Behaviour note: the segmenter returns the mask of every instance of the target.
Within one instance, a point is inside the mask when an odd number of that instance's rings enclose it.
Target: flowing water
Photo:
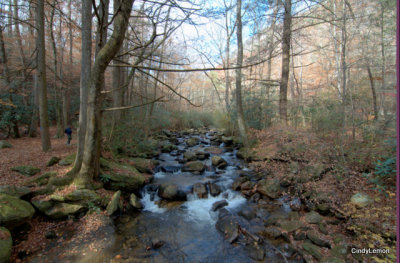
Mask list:
[[[178,140],[177,145],[178,149],[170,153],[163,153],[155,159],[161,163],[156,169],[152,183],[145,186],[141,193],[141,202],[144,208],[139,212],[129,213],[117,216],[114,221],[115,231],[112,235],[113,245],[95,255],[79,258],[75,262],[286,262],[281,255],[291,256],[286,243],[264,240],[260,245],[262,253],[266,253],[263,260],[257,261],[249,243],[255,243],[251,240],[240,238],[233,244],[224,239],[224,234],[217,230],[216,225],[221,210],[211,211],[212,205],[218,201],[225,200],[229,203],[225,208],[240,222],[240,226],[257,235],[264,227],[263,220],[271,214],[271,210],[287,214],[290,210],[282,201],[272,201],[261,208],[250,202],[238,192],[231,190],[231,185],[241,172],[249,170],[244,162],[236,158],[236,150],[222,144],[217,146],[222,153],[218,154],[227,161],[228,165],[223,169],[212,168],[211,158],[214,154],[202,161],[206,166],[206,170],[201,174],[197,174],[181,171],[182,164],[178,161],[183,158],[183,152],[190,150],[198,150],[210,146],[212,133],[207,133],[202,135],[195,135],[177,136]],[[155,186],[166,183],[175,185],[187,194],[187,201],[169,201],[161,200]],[[216,196],[208,194],[208,198],[199,198],[191,192],[193,185],[199,182],[204,183],[211,182],[217,184],[222,192]],[[255,208],[256,217],[246,219],[242,216],[238,216],[244,209]],[[188,147],[185,141],[191,137],[199,138],[199,145]],[[273,208],[267,210],[268,206]]]

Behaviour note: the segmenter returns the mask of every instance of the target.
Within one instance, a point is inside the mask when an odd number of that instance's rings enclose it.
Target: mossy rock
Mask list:
[[[6,194],[20,198],[29,194],[33,191],[30,190],[30,188],[22,186],[23,187],[11,185],[2,185],[4,186],[0,186],[0,193]]]
[[[54,203],[53,201],[45,199],[37,199],[32,201],[31,200],[32,205],[38,210],[41,212],[45,213],[47,211],[51,209]]]
[[[61,159],[58,163],[59,165],[64,166],[68,166],[73,164],[75,160],[76,154],[72,154],[68,156],[63,159]]]
[[[130,161],[132,164],[139,172],[144,173],[152,173],[154,168],[159,164],[159,161],[150,159],[138,158],[131,158]]]
[[[192,147],[198,144],[199,143],[199,139],[194,137],[190,138],[186,140],[186,144],[190,147]]]
[[[15,171],[25,176],[32,176],[40,172],[40,168],[35,167],[31,166],[17,166],[10,169],[13,171]]]
[[[166,143],[162,145],[161,150],[164,153],[168,153],[178,149],[179,148],[175,145],[170,143]]]
[[[16,197],[10,195],[4,194],[0,194],[0,225],[3,225],[7,227],[14,227],[19,225],[29,220],[33,216],[35,211],[31,204]]]
[[[274,179],[266,179],[268,180],[262,179],[264,180],[260,180],[258,185],[257,190],[260,194],[270,197],[270,198],[275,199],[279,197],[282,191],[280,186],[280,182],[278,180]]]
[[[73,215],[78,213],[84,210],[84,206],[77,204],[61,203],[57,203],[50,209],[44,212],[49,217],[53,219],[59,219],[67,217],[70,215]]]
[[[26,182],[26,185],[29,185],[34,184],[40,186],[42,186],[48,184],[50,178],[55,177],[57,176],[57,172],[53,171],[49,172],[48,172],[41,175],[36,178],[30,180]]]
[[[323,256],[323,255],[320,248],[318,246],[314,245],[310,242],[304,242],[302,245],[302,247],[307,253],[311,255],[318,260],[322,260]]]
[[[43,186],[33,191],[33,198],[34,196],[45,195],[49,195],[55,192],[56,188],[55,186],[51,185],[46,185],[44,186]]]
[[[364,193],[359,192],[355,194],[351,197],[351,203],[360,208],[365,207],[372,203],[373,203],[373,199],[366,194]]]
[[[294,221],[285,220],[278,223],[281,228],[289,233],[294,231],[304,226],[304,223],[301,223],[303,222],[298,220]]]
[[[323,219],[321,215],[318,213],[314,211],[312,211],[308,213],[305,216],[306,222],[312,224],[317,224],[321,223]]]
[[[125,192],[134,192],[138,190],[143,186],[145,181],[145,177],[139,174],[135,175],[129,174],[119,174],[114,173],[107,175],[103,175],[108,181],[104,183],[104,187],[107,189],[117,191],[117,190],[121,190]]]
[[[48,161],[47,166],[48,167],[50,167],[58,163],[61,159],[61,158],[54,156]]]
[[[121,191],[118,191],[114,193],[112,198],[111,199],[111,200],[107,206],[106,211],[107,211],[107,215],[111,216],[114,213],[118,210],[118,208],[120,201]]]
[[[9,142],[5,141],[1,140],[3,141],[0,141],[0,149],[8,148],[12,148],[12,146]]]
[[[85,205],[89,204],[87,203],[92,203],[97,205],[101,203],[101,198],[95,191],[86,189],[78,189],[68,194],[64,197],[66,201],[71,202],[80,202],[80,204]]]
[[[0,262],[4,262],[5,263],[10,262],[10,259],[12,250],[12,246],[13,240],[12,242],[12,237],[8,229],[3,227],[0,227]]]
[[[204,171],[205,169],[205,165],[200,161],[192,161],[187,163],[182,167],[182,171],[185,172],[200,172],[200,173]]]
[[[129,202],[131,206],[132,206],[137,209],[142,209],[143,207],[138,197],[137,197],[133,192],[130,196]]]
[[[48,182],[48,184],[58,187],[66,186],[67,185],[73,182],[73,177],[71,176],[64,176],[58,177],[60,176],[54,176],[56,177],[51,177]]]

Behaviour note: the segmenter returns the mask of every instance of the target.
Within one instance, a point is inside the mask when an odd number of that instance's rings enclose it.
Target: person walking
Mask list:
[[[72,139],[72,129],[69,127],[68,126],[65,130],[65,132],[67,135],[67,143],[65,144],[70,145],[70,143]]]

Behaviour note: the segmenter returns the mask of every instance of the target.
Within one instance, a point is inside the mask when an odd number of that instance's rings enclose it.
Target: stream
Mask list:
[[[236,148],[222,144],[217,144],[211,140],[215,132],[209,131],[203,134],[175,134],[175,144],[178,148],[169,153],[161,153],[156,159],[159,163],[154,172],[154,178],[152,182],[144,187],[141,192],[140,201],[144,208],[140,211],[133,211],[116,216],[114,222],[114,230],[110,232],[113,237],[108,239],[107,249],[102,249],[97,253],[76,258],[65,262],[231,262],[304,262],[294,258],[295,253],[283,239],[278,240],[262,238],[260,234],[265,228],[265,219],[274,214],[287,216],[290,211],[289,207],[282,199],[272,200],[262,200],[256,203],[244,198],[241,192],[232,190],[232,183],[243,174],[252,174],[251,170],[246,167],[246,163],[236,157]],[[185,172],[181,170],[184,165],[183,157],[184,151],[206,152],[206,147],[214,147],[209,156],[203,156],[201,161],[205,166],[205,172]],[[160,185],[173,184],[187,197],[182,200],[165,200],[160,197]],[[200,199],[192,190],[195,183],[205,184],[208,193]],[[227,165],[221,169],[213,167],[211,159],[215,155],[219,155],[226,161]],[[212,212],[213,204],[226,199],[228,205]],[[189,147],[186,142],[190,138],[194,138],[198,141],[197,145]],[[218,192],[211,195],[210,190],[210,182],[217,186]],[[230,227],[233,221],[236,228],[233,234]],[[238,232],[235,223],[240,226]],[[240,228],[245,231],[240,233]]]

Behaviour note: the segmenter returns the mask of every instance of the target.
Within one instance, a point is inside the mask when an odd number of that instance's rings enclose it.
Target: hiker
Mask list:
[[[68,138],[67,139],[67,143],[65,144],[70,145],[70,141],[72,140],[72,131],[70,127],[66,128],[64,132],[66,133]]]

